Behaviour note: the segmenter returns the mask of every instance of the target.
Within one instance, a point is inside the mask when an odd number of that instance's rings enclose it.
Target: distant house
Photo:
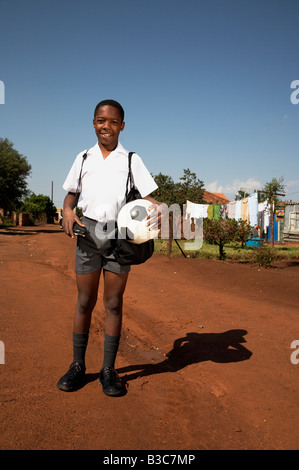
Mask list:
[[[299,242],[299,202],[285,202],[284,217],[283,240],[284,241],[295,242]]]
[[[212,193],[205,190],[203,192],[203,200],[205,203],[214,204],[221,204],[228,203],[231,201],[222,193]]]

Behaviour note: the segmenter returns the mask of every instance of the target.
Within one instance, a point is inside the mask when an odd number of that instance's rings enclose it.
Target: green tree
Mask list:
[[[275,204],[276,206],[280,199],[279,196],[283,196],[284,194],[285,186],[283,183],[284,179],[285,178],[282,177],[278,178],[272,178],[271,182],[266,182],[261,192],[260,193],[260,201],[262,202],[268,199],[269,201],[273,200],[274,206]]]
[[[184,174],[176,184],[171,177],[160,173],[153,177],[158,187],[158,189],[153,193],[153,197],[169,206],[176,203],[182,207],[189,200],[195,203],[201,203],[203,200],[203,188],[204,182],[197,178],[196,173],[191,172],[189,169],[184,169]]]
[[[243,189],[239,189],[238,193],[236,194],[235,198],[236,202],[238,200],[240,200],[249,196],[251,195],[248,193]]]
[[[194,203],[202,203],[203,201],[204,182],[196,177],[196,173],[190,171],[190,169],[184,169],[184,175],[180,178],[180,182],[176,183],[175,188],[175,202],[179,204],[182,208],[183,204],[186,204],[187,199]]]
[[[170,176],[159,173],[158,175],[154,176],[154,179],[158,187],[153,193],[153,197],[159,201],[163,202],[169,206],[175,202],[175,184],[173,180]]]
[[[20,206],[22,198],[28,194],[26,178],[30,175],[31,165],[27,162],[27,158],[19,153],[18,151],[13,148],[13,143],[6,138],[4,139],[0,138],[0,207],[6,210],[15,210]]]
[[[56,208],[52,202],[49,197],[41,194],[37,195],[35,193],[31,193],[30,196],[25,199],[21,208],[22,212],[28,212],[34,221],[37,221],[41,215],[41,214],[45,213],[47,217],[47,222],[53,222],[53,218],[56,212]]]
[[[225,260],[226,256],[224,249],[224,246],[228,243],[236,239],[238,229],[238,225],[236,219],[225,219],[204,219],[203,232],[204,238],[208,243],[218,245],[219,249],[219,260]]]

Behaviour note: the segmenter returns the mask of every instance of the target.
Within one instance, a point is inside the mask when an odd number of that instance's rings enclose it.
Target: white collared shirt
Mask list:
[[[117,220],[118,213],[124,202],[126,189],[126,185],[128,174],[128,150],[127,152],[119,142],[115,150],[110,153],[106,159],[103,158],[98,142],[95,146],[88,150],[88,155],[83,164],[81,184],[77,191],[81,193],[81,199],[78,204],[85,216],[100,222],[106,222],[110,220]],[[135,185],[143,198],[158,188],[157,185],[141,159],[137,154],[133,154],[132,159],[132,169]],[[77,156],[65,181],[63,187],[66,191],[76,193],[82,161],[82,157],[86,151],[82,151]]]

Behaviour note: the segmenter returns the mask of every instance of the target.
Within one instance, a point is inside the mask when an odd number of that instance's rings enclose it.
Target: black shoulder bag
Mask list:
[[[122,237],[118,230],[118,235],[115,248],[113,254],[117,262],[121,265],[135,265],[142,264],[151,257],[154,251],[154,241],[155,240],[151,239],[141,244],[135,244]],[[128,156],[128,175],[126,187],[125,202],[126,204],[134,200],[142,198],[137,188],[135,187],[134,180],[131,168],[131,164],[132,156],[134,152],[130,152]]]

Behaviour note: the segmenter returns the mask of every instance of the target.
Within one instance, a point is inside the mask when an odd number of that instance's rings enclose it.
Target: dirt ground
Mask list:
[[[104,395],[97,379],[103,355],[104,311],[101,294],[95,309],[86,358],[87,373],[85,386],[72,394],[57,390],[56,382],[66,371],[72,359],[72,321],[76,298],[76,287],[73,267],[75,240],[70,240],[56,225],[0,230],[0,272],[1,284],[0,307],[0,340],[5,344],[5,363],[0,365],[0,448],[8,450],[84,450],[127,450],[298,449],[299,387],[299,364],[292,363],[291,356],[299,358],[290,343],[299,339],[298,307],[299,303],[299,263],[281,263],[267,270],[254,265],[177,257],[172,259],[156,253],[146,264],[132,268],[125,293],[122,337],[116,366],[127,387],[127,395],[113,399]]]

